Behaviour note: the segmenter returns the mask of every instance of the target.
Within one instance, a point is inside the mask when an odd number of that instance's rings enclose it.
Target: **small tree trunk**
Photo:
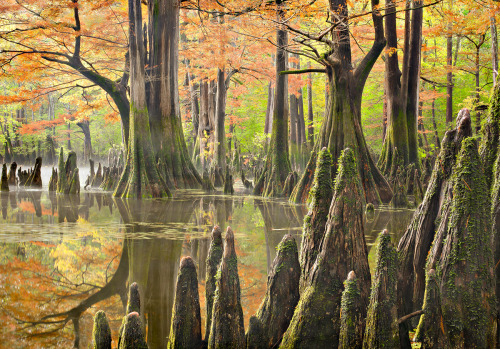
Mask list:
[[[448,124],[453,121],[453,69],[452,71],[453,63],[453,37],[451,33],[452,31],[452,24],[451,21],[448,25],[447,44],[447,49],[446,62],[448,71],[447,74],[447,84],[446,107],[446,123]],[[453,0],[450,0],[450,11],[453,6]]]
[[[269,81],[268,88],[268,97],[266,111],[265,120],[264,133],[266,134],[270,134],[271,132],[272,120],[272,115],[274,108],[273,109],[274,93],[271,81],[270,83]]]
[[[496,83],[498,74],[498,36],[497,31],[496,20],[494,16],[493,15],[490,19],[491,41],[492,66],[493,74],[493,83],[496,87]]]
[[[82,131],[84,135],[84,162],[88,162],[89,160],[92,156],[92,146],[90,130],[90,125],[89,120],[85,120],[80,122],[79,123],[78,121],[77,126],[79,126]]]
[[[313,107],[312,86],[312,75],[310,72],[308,75],[307,91],[308,101],[308,138],[309,148],[312,149],[314,145],[314,128],[313,121],[314,123]]]
[[[6,192],[10,191],[9,190],[9,185],[7,173],[7,165],[4,163],[2,167],[1,181],[0,186],[0,190]]]

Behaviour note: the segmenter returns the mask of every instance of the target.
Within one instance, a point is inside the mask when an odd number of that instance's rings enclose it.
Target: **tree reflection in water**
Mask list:
[[[181,257],[189,254],[197,264],[199,278],[202,319],[205,313],[205,271],[211,231],[216,223],[224,231],[229,224],[235,230],[245,324],[258,307],[264,294],[269,268],[276,254],[276,247],[286,233],[291,233],[300,244],[305,206],[290,205],[282,201],[240,196],[201,195],[191,192],[182,192],[172,199],[136,201],[112,198],[109,193],[83,193],[79,196],[57,195],[36,190],[21,190],[1,194],[2,218],[0,222],[0,247],[3,257],[0,262],[0,278],[10,280],[9,286],[0,290],[0,296],[4,301],[0,316],[4,324],[0,332],[5,344],[32,346],[65,346],[88,347],[90,343],[93,314],[100,309],[106,309],[115,339],[125,308],[128,283],[135,281],[140,286],[142,314],[147,328],[147,341],[151,348],[165,348],[169,333],[177,274]],[[374,216],[367,219],[367,242],[372,244],[375,234],[386,227],[397,235],[403,232],[412,211],[376,210]]]

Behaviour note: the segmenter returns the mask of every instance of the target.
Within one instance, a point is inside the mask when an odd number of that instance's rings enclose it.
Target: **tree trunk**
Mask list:
[[[287,76],[279,73],[286,70],[287,62],[285,49],[288,43],[288,32],[282,28],[278,28],[277,33],[276,81],[271,142],[264,170],[256,182],[254,190],[254,194],[272,197],[278,197],[283,195],[284,185],[291,168],[289,156],[288,137],[288,130],[287,83]],[[283,21],[285,14],[282,5],[277,5],[277,13],[278,21]]]
[[[218,69],[217,78],[216,106],[215,111],[215,121],[214,144],[214,152],[212,166],[218,166],[223,169],[226,167],[226,148],[225,141],[226,137],[225,130],[225,113],[227,90],[225,80],[225,73],[224,69]]]
[[[347,147],[351,148],[355,155],[366,201],[372,203],[389,202],[392,196],[391,190],[387,182],[378,169],[370,155],[361,127],[361,106],[362,94],[367,77],[385,45],[382,17],[378,9],[379,0],[372,0],[372,15],[375,31],[375,39],[372,47],[354,71],[352,66],[349,27],[343,24],[342,30],[336,29],[332,48],[333,54],[325,59],[325,64],[328,77],[328,96],[325,117],[320,133],[313,149],[317,155],[324,146],[328,148],[333,158],[332,181],[337,173],[337,161],[342,150]],[[309,159],[307,167],[292,194],[291,201],[296,202],[306,202],[313,179],[314,169],[316,165],[316,154]],[[347,21],[348,16],[346,3],[342,0],[332,0],[330,3],[331,11],[340,13],[339,21]]]
[[[314,128],[313,121],[314,123],[313,108],[312,86],[312,75],[310,72],[308,75],[307,91],[308,99],[308,137],[309,148],[312,149],[314,146]]]
[[[443,217],[443,204],[446,198],[450,195],[452,171],[455,165],[457,155],[461,147],[462,140],[472,135],[470,115],[464,110],[457,119],[457,127],[453,130],[447,131],[443,140],[440,152],[436,160],[435,167],[422,203],[414,214],[412,220],[398,245],[399,258],[398,279],[398,289],[399,315],[403,316],[421,308],[425,285],[425,264],[438,226],[436,221],[438,217]],[[407,335],[407,325],[403,322],[401,331]]]
[[[446,108],[446,123],[448,124],[453,121],[453,69],[452,71],[453,63],[453,45],[452,24],[451,20],[448,25],[447,32],[448,30],[447,39],[447,54],[446,58],[447,58],[446,62],[448,71],[447,74],[447,85]],[[450,12],[453,8],[453,0],[450,0]]]
[[[271,82],[269,82],[268,87],[268,98],[267,103],[265,120],[264,133],[266,134],[270,134],[273,121],[272,118],[272,114],[274,109],[273,104],[274,99],[273,94],[274,96],[274,90]]]
[[[400,72],[397,51],[396,10],[395,2],[391,0],[386,3],[388,8],[385,21],[387,42],[386,67],[386,87],[388,102],[388,128],[381,156],[378,164],[384,174],[394,179],[398,165],[406,166],[413,163],[419,169],[418,146],[418,131],[417,121],[418,117],[419,83],[421,60],[422,31],[423,15],[422,0],[413,1],[413,9],[408,1],[405,22],[404,53],[402,70]],[[399,158],[395,158],[396,149]]]
[[[177,188],[201,188],[201,178],[191,161],[184,138],[180,113],[178,85],[179,18],[179,3],[174,0],[153,0],[148,2],[149,32],[150,43],[149,62],[151,78],[148,100],[149,118],[153,148],[156,155],[164,162],[166,173],[162,174],[171,180]]]
[[[498,38],[497,31],[496,20],[494,16],[493,15],[490,19],[491,25],[490,23],[491,31],[491,42],[492,40],[491,47],[492,59],[493,79],[493,83],[495,87],[498,74]]]
[[[91,140],[90,127],[89,128],[90,123],[89,120],[82,120],[84,121],[77,122],[77,127],[78,125],[81,129],[84,135],[84,159],[83,159],[85,163],[89,161],[92,157],[92,144]]]
[[[145,86],[145,58],[144,47],[141,41],[143,37],[142,26],[142,12],[140,0],[129,0],[129,18],[130,22],[129,31],[130,79],[130,91],[131,101],[129,142],[125,167],[118,185],[114,193],[114,196],[132,198],[170,196],[170,191],[160,175],[154,156],[154,149],[152,144]]]

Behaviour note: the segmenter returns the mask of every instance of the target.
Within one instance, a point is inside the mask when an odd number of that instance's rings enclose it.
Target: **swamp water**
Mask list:
[[[205,311],[205,261],[210,243],[210,232],[217,223],[224,232],[228,225],[234,230],[241,288],[242,304],[246,327],[250,316],[256,312],[265,293],[268,271],[276,254],[276,247],[286,233],[292,234],[300,245],[303,218],[307,211],[305,205],[292,205],[282,200],[267,200],[249,195],[238,181],[235,185],[235,196],[226,196],[219,194],[208,195],[198,191],[176,191],[172,199],[152,200],[125,200],[113,198],[111,193],[84,191],[78,196],[55,195],[44,188],[40,190],[17,189],[0,195],[0,334],[6,347],[72,347],[75,340],[75,328],[77,328],[79,348],[90,347],[93,316],[98,309],[106,311],[110,324],[115,347],[127,291],[125,284],[128,278],[144,286],[144,310],[148,325],[147,335],[150,348],[165,348],[170,328],[171,313],[180,258],[189,255],[197,262],[203,333]],[[412,215],[413,210],[395,210],[380,206],[365,222],[366,241],[369,251],[369,260],[372,268],[375,260],[374,244],[378,234],[386,227],[391,234],[396,245]]]

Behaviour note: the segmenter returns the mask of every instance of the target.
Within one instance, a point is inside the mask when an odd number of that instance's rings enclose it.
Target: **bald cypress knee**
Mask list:
[[[366,320],[366,328],[364,336],[363,349],[395,348],[396,349],[400,348],[397,303],[397,251],[392,245],[390,236],[385,229],[379,236],[379,244],[377,250],[377,256],[376,269],[372,285],[370,299],[370,303]]]
[[[226,231],[224,251],[223,257],[217,273],[216,288],[212,314],[211,329],[208,344],[208,349],[225,348],[245,348],[245,338],[243,314],[240,297],[240,286],[238,273],[237,260],[234,244],[234,234],[229,226]]]
[[[144,336],[143,329],[143,325],[140,317],[137,312],[132,312],[125,316],[123,328],[123,336],[118,346],[118,349],[147,349],[148,347]]]
[[[181,261],[177,280],[176,289],[172,319],[172,324],[168,346],[169,349],[178,349],[189,348],[196,349],[202,347],[201,328],[201,322],[200,307],[198,289],[198,282],[195,263],[191,257],[184,257]]]
[[[339,349],[362,349],[364,324],[363,310],[361,309],[362,301],[357,279],[353,270],[348,275],[347,279],[344,284],[345,288],[342,294],[341,307],[341,325],[339,343]]]
[[[206,262],[206,303],[207,311],[206,320],[205,341],[208,341],[211,327],[213,303],[216,289],[216,276],[218,268],[224,252],[223,248],[222,233],[220,228],[218,225],[213,228],[211,235],[211,242]]]
[[[300,288],[302,291],[307,284],[310,272],[320,251],[320,245],[325,234],[325,228],[328,218],[329,206],[332,200],[333,194],[333,182],[331,178],[332,162],[332,158],[330,153],[325,146],[320,152],[317,161],[313,184],[310,195],[309,211],[304,220],[301,249],[300,254],[300,262],[302,269]]]
[[[94,322],[92,336],[92,341],[93,349],[111,349],[111,343],[112,341],[111,336],[111,332],[108,321],[104,312],[101,310],[96,313],[94,317]]]
[[[279,343],[290,322],[299,299],[299,292],[300,266],[298,258],[297,244],[292,236],[288,234],[283,237],[277,248],[277,255],[273,262],[268,278],[266,293],[264,299],[257,312],[250,322],[246,338],[246,344],[248,349],[263,349],[276,347]]]
[[[285,333],[280,348],[337,348],[339,343],[340,327],[340,312],[341,296],[344,288],[343,283],[350,271],[354,270],[358,276],[361,296],[361,306],[363,318],[366,313],[370,283],[370,275],[367,248],[365,243],[363,219],[364,205],[364,197],[357,167],[357,161],[352,150],[348,148],[342,152],[339,161],[339,172],[335,181],[335,189],[326,226],[326,232],[321,245],[321,250],[311,271],[310,282],[302,293],[289,327]]]

